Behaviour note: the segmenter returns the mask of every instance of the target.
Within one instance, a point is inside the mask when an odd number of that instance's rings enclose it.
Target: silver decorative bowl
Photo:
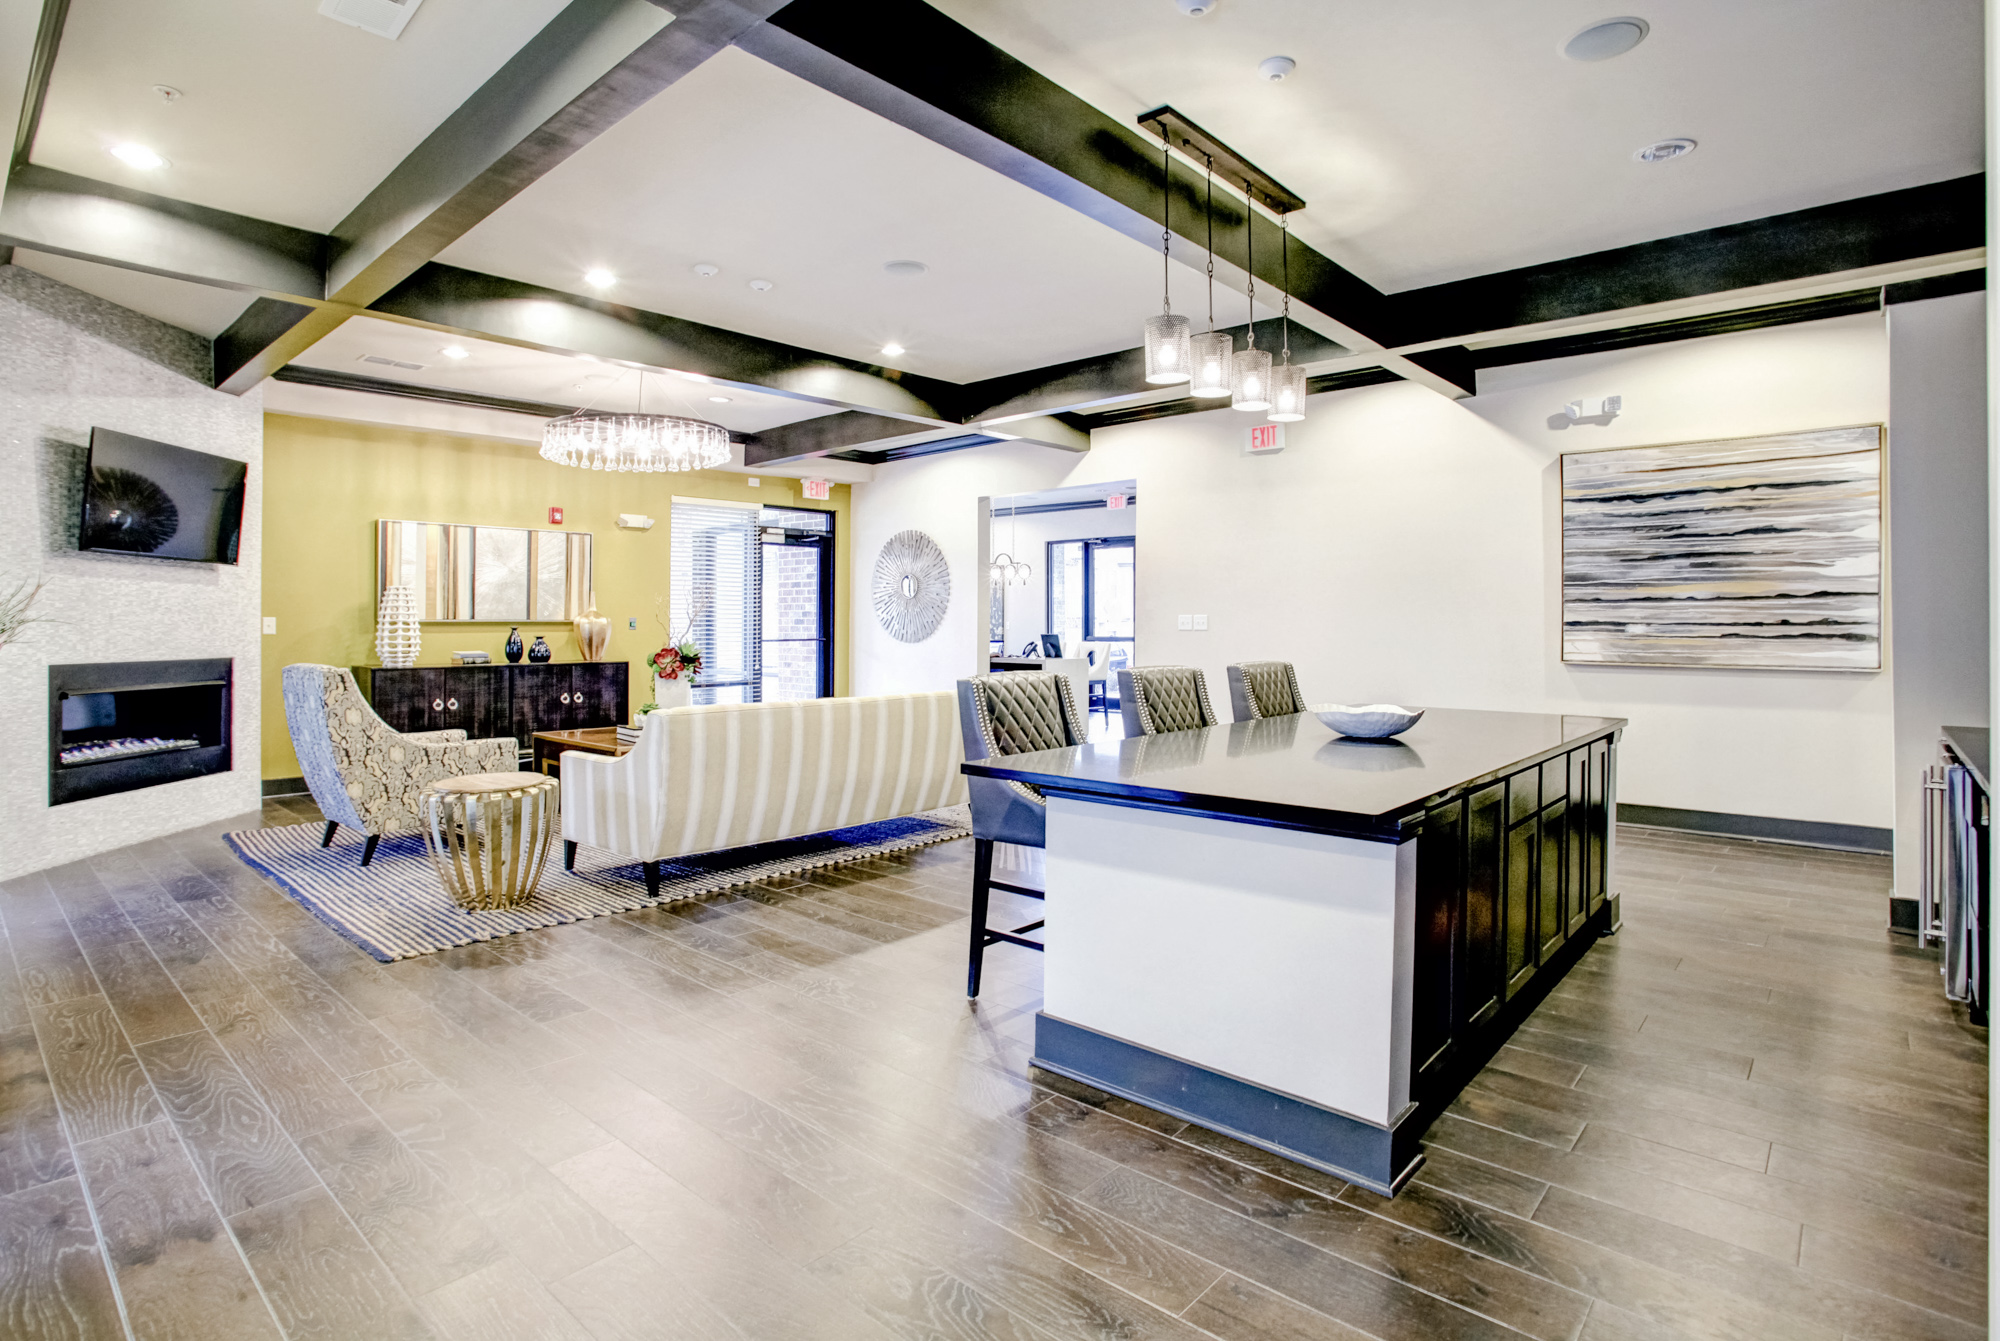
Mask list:
[[[1423,715],[1423,710],[1410,710],[1394,704],[1375,704],[1355,706],[1336,704],[1321,704],[1308,707],[1322,723],[1332,730],[1344,736],[1363,739],[1381,739],[1396,736],[1416,724]]]

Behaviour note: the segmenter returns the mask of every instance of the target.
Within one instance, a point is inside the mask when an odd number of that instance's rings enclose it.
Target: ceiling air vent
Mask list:
[[[395,359],[384,356],[370,354],[360,356],[358,361],[369,364],[413,371],[425,370],[427,365]]]
[[[423,0],[321,0],[318,11],[322,15],[392,40],[398,38]]]

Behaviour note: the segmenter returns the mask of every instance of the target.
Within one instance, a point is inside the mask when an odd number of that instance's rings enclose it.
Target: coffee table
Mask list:
[[[532,737],[533,771],[548,776],[558,776],[560,771],[559,756],[566,751],[579,751],[617,757],[629,752],[631,745],[618,741],[616,727],[603,727],[535,732]]]
[[[530,772],[472,774],[441,779],[428,785],[418,802],[426,844],[445,889],[460,906],[472,911],[516,907],[532,896],[544,868],[557,823],[560,784],[553,778]]]

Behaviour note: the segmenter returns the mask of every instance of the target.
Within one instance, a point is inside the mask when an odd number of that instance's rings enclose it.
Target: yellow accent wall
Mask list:
[[[287,663],[312,662],[346,666],[374,664],[376,521],[395,519],[457,524],[548,528],[548,508],[565,509],[564,531],[591,532],[596,606],[613,624],[606,657],[630,662],[633,707],[649,700],[652,687],[645,662],[666,640],[655,618],[655,601],[669,592],[670,500],[676,495],[833,510],[835,519],[834,693],[849,693],[850,489],[837,483],[828,502],[804,502],[798,481],[764,476],[754,489],[740,472],[606,474],[544,462],[531,444],[269,413],[265,418],[263,615],[277,618],[277,633],[264,638],[262,777],[289,778],[301,775],[284,724],[280,671]],[[500,662],[509,622],[426,622],[419,665],[446,665],[452,651],[484,649]],[[521,623],[523,641],[545,636],[557,661],[581,660],[573,630],[568,623]],[[617,530],[618,513],[644,513],[658,522],[649,532]]]

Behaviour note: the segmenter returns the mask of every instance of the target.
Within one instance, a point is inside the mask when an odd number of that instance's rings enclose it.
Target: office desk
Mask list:
[[[1041,789],[1048,801],[1044,1007],[1037,1019],[1035,1064],[1389,1194],[1417,1168],[1422,1131],[1595,939],[1618,924],[1611,865],[1616,747],[1623,719],[1435,709],[1397,741],[1341,739],[1308,713],[965,763],[967,774],[1020,781]]]

